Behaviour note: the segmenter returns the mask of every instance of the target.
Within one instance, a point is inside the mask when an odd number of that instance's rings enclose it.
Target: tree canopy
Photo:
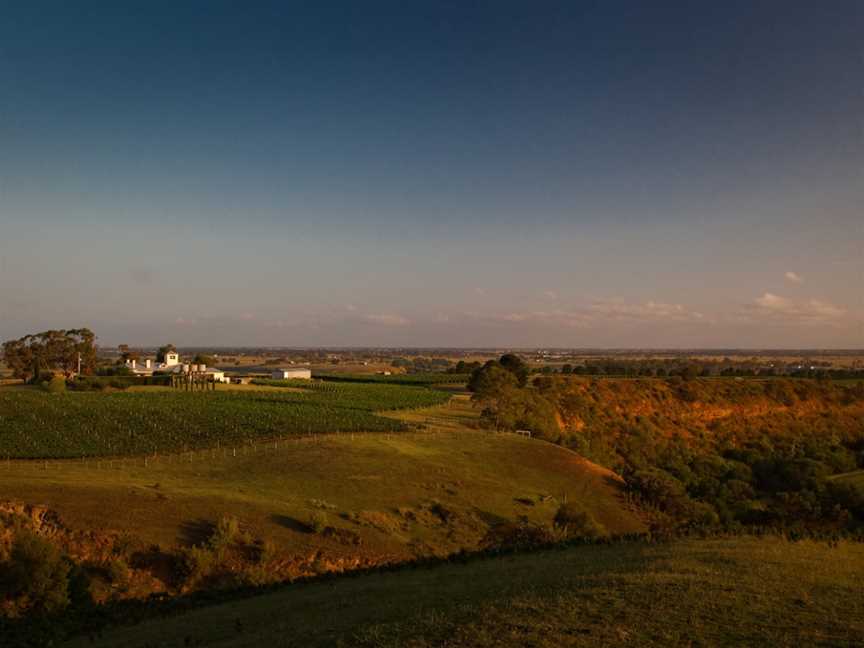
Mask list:
[[[12,371],[14,376],[29,381],[38,381],[43,373],[61,371],[68,376],[76,372],[80,363],[81,374],[92,374],[96,366],[96,355],[95,334],[87,328],[65,330],[52,330],[26,335],[19,339],[3,342],[3,354],[6,364]]]

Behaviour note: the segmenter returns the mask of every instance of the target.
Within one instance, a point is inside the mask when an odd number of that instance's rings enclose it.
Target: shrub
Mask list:
[[[125,587],[128,583],[130,575],[129,567],[125,560],[121,558],[116,558],[108,563],[106,571],[108,580],[114,585],[121,588]]]
[[[565,531],[568,536],[595,537],[606,535],[607,531],[604,526],[600,523],[589,513],[583,510],[577,504],[565,502],[559,508],[554,519],[554,524]]]
[[[210,574],[215,566],[216,561],[216,557],[212,551],[206,547],[191,547],[183,549],[179,557],[179,568],[180,574],[185,584],[190,585]]]
[[[70,604],[69,581],[71,562],[63,556],[59,548],[31,531],[23,530],[16,533],[8,562],[0,575],[0,590],[9,598],[18,599],[21,605],[39,613],[50,614],[64,610]]]
[[[317,511],[310,516],[310,520],[309,527],[317,534],[323,533],[328,526],[328,519],[326,514],[321,511]]]
[[[66,381],[62,376],[54,375],[51,379],[46,381],[41,384],[42,389],[50,393],[64,393],[66,390]]]
[[[503,522],[492,527],[487,533],[483,540],[482,545],[486,548],[507,551],[516,551],[527,550],[549,546],[559,539],[553,531],[545,527],[523,521],[518,522]]]
[[[221,556],[227,548],[237,540],[240,534],[239,520],[231,516],[223,516],[219,521],[208,543],[211,549]]]

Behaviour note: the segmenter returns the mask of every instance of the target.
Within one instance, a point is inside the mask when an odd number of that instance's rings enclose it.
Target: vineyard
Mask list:
[[[408,385],[423,386],[449,384],[466,384],[469,378],[470,374],[455,374],[436,372],[426,372],[422,373],[388,375],[370,374],[326,373],[316,373],[314,378],[330,382],[370,383],[381,384]]]
[[[0,458],[70,458],[160,453],[221,445],[250,443],[274,437],[335,432],[398,431],[405,429],[405,423],[375,415],[376,411],[419,408],[445,403],[449,397],[446,393],[415,387],[393,385],[305,383],[305,391],[272,391],[189,393],[185,392],[89,393],[52,394],[28,390],[0,390]],[[297,386],[289,381],[274,381],[289,386]]]

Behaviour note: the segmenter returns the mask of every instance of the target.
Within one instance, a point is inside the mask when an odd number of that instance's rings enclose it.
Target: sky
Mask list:
[[[4,5],[0,31],[0,340],[51,328],[91,327],[103,345],[387,346],[705,348],[864,348],[864,2],[852,1],[598,2],[375,2],[32,2]]]

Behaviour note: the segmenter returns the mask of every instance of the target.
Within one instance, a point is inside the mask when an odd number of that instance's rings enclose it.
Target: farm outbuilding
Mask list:
[[[273,370],[271,374],[272,379],[278,380],[297,379],[312,379],[311,369],[307,368],[301,368],[293,367],[291,368],[282,368]]]

